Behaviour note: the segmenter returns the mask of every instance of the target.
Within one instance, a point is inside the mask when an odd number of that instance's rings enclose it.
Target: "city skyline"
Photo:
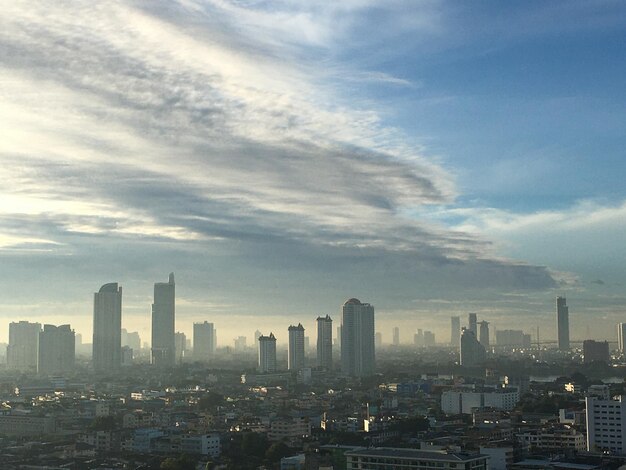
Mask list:
[[[372,299],[384,330],[435,317],[437,324],[427,326],[442,338],[449,316],[471,311],[516,329],[530,323],[552,336],[556,326],[546,318],[547,306],[557,294],[570,299],[573,338],[590,329],[593,337],[610,337],[626,312],[623,230],[626,217],[626,191],[621,180],[624,118],[621,49],[626,20],[620,4],[483,5],[479,8],[440,2],[421,4],[356,2],[343,5],[282,3],[277,5],[206,2],[189,9],[183,2],[104,3],[94,12],[90,2],[79,1],[69,10],[51,1],[32,6],[12,2],[0,22],[0,69],[3,133],[0,174],[11,183],[0,191],[0,279],[9,294],[0,297],[0,317],[9,322],[25,318],[44,324],[70,324],[88,336],[92,287],[113,278],[126,288],[124,327],[146,334],[144,317],[151,282],[167,269],[181,274],[177,315],[188,324],[211,317],[230,338],[237,324],[268,317],[273,329],[305,304],[307,318],[334,311],[347,295]]]

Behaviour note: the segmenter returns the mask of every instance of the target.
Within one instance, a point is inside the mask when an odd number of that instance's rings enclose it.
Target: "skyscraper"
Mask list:
[[[478,338],[477,318],[477,314],[475,313],[469,313],[468,315],[468,319],[469,329],[473,332],[475,337]]]
[[[478,324],[480,325],[479,332],[479,341],[481,345],[486,349],[484,350],[488,350],[490,346],[490,341],[489,322],[485,321],[482,321]]]
[[[369,304],[363,304],[358,299],[352,298],[345,302],[343,306],[341,348],[341,352],[342,372],[347,375],[360,377],[372,375],[375,370],[375,330],[374,307]]]
[[[296,326],[289,326],[288,331],[289,335],[288,350],[288,370],[299,370],[304,368],[305,357],[304,344],[304,335],[305,329],[300,323]]]
[[[626,353],[626,323],[620,323],[617,325],[618,333],[618,348],[623,354]]]
[[[450,343],[453,348],[458,348],[460,343],[461,326],[460,317],[458,316],[451,316],[451,339]]]
[[[175,332],[175,359],[176,363],[182,363],[183,359],[186,355],[186,337],[185,333],[181,332]]]
[[[376,332],[375,335],[375,347],[377,350],[382,348],[382,333],[380,332]]]
[[[476,338],[474,332],[470,329],[463,328],[460,339],[460,365],[468,367],[472,367],[484,363],[486,356],[485,348],[483,346]]]
[[[332,318],[327,314],[325,317],[317,317],[317,366],[328,370],[332,370]]]
[[[271,332],[269,336],[260,335],[259,340],[259,363],[258,370],[262,373],[271,373],[277,371],[276,350],[276,337]]]
[[[37,368],[39,341],[39,334],[41,330],[41,324],[24,321],[10,323],[9,328],[9,343],[7,349],[7,368],[11,370],[18,370],[24,372],[30,371],[34,372]]]
[[[400,331],[399,327],[394,327],[393,330],[393,345],[395,346],[399,346],[400,342]]]
[[[98,292],[94,294],[93,352],[93,365],[96,372],[116,370],[121,366],[121,319],[122,297],[122,288],[116,283],[109,283],[102,286]]]
[[[54,374],[65,373],[73,371],[75,363],[75,334],[69,325],[53,326],[55,325],[44,325],[43,331],[39,332],[39,353],[37,370],[39,374]]]
[[[152,328],[151,363],[156,366],[163,367],[170,367],[174,365],[175,361],[175,287],[174,274],[170,272],[168,283],[154,283],[154,302],[152,305]]]
[[[556,313],[557,327],[558,345],[558,349],[565,351],[570,349],[569,319],[569,312],[565,297],[556,297]]]
[[[215,349],[214,340],[214,324],[205,321],[202,323],[194,323],[193,328],[193,350],[194,360],[199,361],[208,361],[213,357]]]

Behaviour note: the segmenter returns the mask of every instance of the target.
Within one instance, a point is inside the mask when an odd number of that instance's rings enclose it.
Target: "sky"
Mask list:
[[[474,312],[497,328],[541,329],[542,339],[555,337],[554,297],[562,294],[569,300],[573,338],[615,338],[615,323],[626,320],[626,186],[623,181],[626,173],[626,6],[620,1],[486,1],[470,2],[374,0],[316,1],[275,0],[13,1],[4,6],[0,21],[0,239],[0,340],[6,340],[9,321],[25,320],[71,325],[87,339],[91,334],[93,295],[103,283],[118,282],[123,286],[123,325],[149,339],[152,286],[177,273],[177,330],[191,333],[193,321],[214,321],[223,346],[239,335],[271,330],[284,343],[288,324],[301,322],[313,338],[315,317],[329,313],[338,323],[341,304],[352,296],[374,305],[384,342],[391,340],[391,327],[402,326],[402,342],[409,342],[417,328],[435,331],[440,342],[449,341],[449,317]]]

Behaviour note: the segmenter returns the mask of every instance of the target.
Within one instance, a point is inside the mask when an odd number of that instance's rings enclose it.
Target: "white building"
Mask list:
[[[119,369],[121,365],[121,319],[122,297],[122,287],[115,283],[109,283],[102,286],[98,292],[94,294],[93,351],[93,365],[95,371],[107,371]]]
[[[299,323],[297,326],[291,325],[288,329],[288,370],[294,370],[296,371],[303,368],[305,363],[304,333],[305,331],[304,327]]]
[[[327,314],[325,317],[317,317],[317,364],[318,366],[327,370],[332,370],[332,318]]]
[[[443,392],[441,398],[441,407],[443,412],[447,414],[472,414],[473,409],[488,407],[506,411],[514,409],[519,400],[519,391],[515,388],[506,388],[501,390],[489,391],[457,391],[451,390]]]
[[[154,283],[154,302],[152,305],[152,331],[151,354],[151,363],[156,366],[163,367],[173,367],[175,362],[175,285],[174,274],[170,273],[169,278],[167,283]]]
[[[587,450],[592,451],[609,451],[618,455],[626,455],[626,401],[624,396],[620,396],[618,400],[602,400],[592,397],[586,397],[586,404],[587,440]]]
[[[358,299],[352,298],[344,303],[343,308],[341,338],[341,352],[342,374],[359,377],[372,375],[375,371],[375,330],[374,309],[373,305],[361,303]]]
[[[39,334],[41,330],[41,324],[24,321],[10,323],[9,328],[9,343],[7,349],[7,368],[11,370],[18,370],[24,372],[37,370],[39,342]]]
[[[277,371],[276,350],[276,337],[271,332],[269,336],[260,335],[259,340],[259,361],[258,370],[262,373],[269,373]]]
[[[202,323],[194,323],[193,328],[193,352],[194,360],[203,362],[208,361],[214,356],[215,349],[214,338],[214,333],[215,331],[214,324],[205,321]]]

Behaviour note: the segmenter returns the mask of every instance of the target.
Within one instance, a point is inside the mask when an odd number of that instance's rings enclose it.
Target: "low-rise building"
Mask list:
[[[347,470],[378,470],[383,468],[389,470],[487,470],[488,456],[475,453],[471,453],[439,451],[403,448],[395,448],[377,447],[379,448],[358,449],[344,453],[347,459]]]

